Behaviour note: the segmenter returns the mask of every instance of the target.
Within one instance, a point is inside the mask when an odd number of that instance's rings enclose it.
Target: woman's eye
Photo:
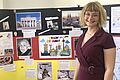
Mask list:
[[[95,16],[99,16],[96,14],[92,15]]]
[[[89,16],[91,14],[87,13],[85,15]]]

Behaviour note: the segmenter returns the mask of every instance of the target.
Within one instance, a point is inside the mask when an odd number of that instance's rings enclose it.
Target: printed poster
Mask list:
[[[9,64],[13,64],[13,36],[12,32],[0,32],[0,66],[8,65]]]
[[[71,37],[68,35],[50,35],[48,36],[39,36],[39,57],[42,58],[46,59],[47,58],[71,58],[72,57],[71,44]]]

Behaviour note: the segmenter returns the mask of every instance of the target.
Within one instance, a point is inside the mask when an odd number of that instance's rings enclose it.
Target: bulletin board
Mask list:
[[[76,30],[77,31],[83,31],[86,29],[80,27],[79,19],[80,11],[83,8],[79,6],[78,7],[58,8],[49,8],[29,9],[22,9],[4,10],[0,10],[0,33],[5,32],[9,33],[10,32],[12,33],[13,45],[13,52],[12,50],[13,56],[13,60],[11,63],[0,66],[0,76],[2,80],[9,80],[7,79],[14,80],[45,80],[46,77],[50,80],[63,80],[69,77],[69,80],[73,80],[73,77],[76,64],[75,63],[76,56],[75,47],[78,40],[80,34],[76,35],[71,35],[70,31]],[[104,5],[105,8],[107,12],[107,28],[104,30],[112,34],[115,40],[116,40],[116,35],[119,36],[119,33],[113,33],[111,30],[114,28],[111,28],[111,20],[113,15],[111,11],[118,10],[118,7],[120,7],[120,5]],[[115,69],[115,78],[118,78],[119,73],[116,70],[118,69]],[[20,46],[27,46],[27,50],[25,50]],[[60,54],[59,55],[58,50],[67,54]],[[116,64],[116,68],[120,67],[119,66],[118,61]],[[0,54],[0,60],[4,61],[3,56],[2,58]],[[26,54],[21,53],[26,51]],[[112,8],[116,6],[116,9]],[[11,52],[11,48],[10,50],[6,50]],[[118,58],[117,56],[117,60],[119,60]],[[35,34],[30,34],[33,33]],[[1,39],[1,34],[0,37]]]
[[[74,48],[72,45],[74,44],[74,40],[73,40],[72,36],[69,35],[69,31],[72,31],[72,28],[81,27],[79,26],[78,25],[78,15],[76,12],[80,11],[80,7],[71,7],[69,8],[57,8],[37,9],[28,9],[8,10],[1,10],[1,12],[0,14],[3,16],[0,16],[1,21],[0,24],[1,32],[5,32],[9,33],[11,30],[12,36],[11,34],[13,41],[12,57],[12,61],[11,63],[0,66],[0,72],[1,76],[0,77],[4,80],[9,80],[7,79],[16,80],[20,80],[18,79],[27,80],[44,80],[47,78],[49,78],[49,80],[57,80],[66,79],[66,75],[67,76],[72,80],[73,79],[75,66]],[[40,50],[42,46],[40,45],[41,39],[41,37],[45,39],[53,41],[53,42],[50,43],[53,44],[58,41],[56,44],[57,47],[52,47],[56,49],[57,49],[61,47],[61,52],[60,56],[50,55],[49,57],[47,56],[40,56]],[[66,18],[66,19],[70,20],[71,19],[76,19],[69,25],[70,27],[70,28],[65,28],[61,27],[63,26],[62,22],[63,14],[62,12],[68,12]],[[31,31],[34,32],[35,36],[30,37],[30,35],[26,34],[29,36],[24,36],[24,32],[28,31],[27,32]],[[27,46],[28,48],[28,50],[27,51],[20,47],[23,46]],[[71,24],[74,22],[77,21],[77,23],[74,23],[75,27],[72,27],[70,26],[74,26]],[[73,15],[75,10],[75,15],[77,15],[77,18],[72,15],[72,13]],[[50,49],[51,53],[53,54],[53,49]],[[26,55],[21,53],[25,51],[26,51]],[[49,73],[46,75],[47,71]],[[68,14],[70,11],[70,15]],[[60,46],[58,45],[59,43],[60,45]],[[66,67],[66,68],[63,67],[67,66]],[[8,77],[5,76],[8,75]],[[56,38],[59,37],[58,39]],[[42,74],[42,78],[41,76]]]

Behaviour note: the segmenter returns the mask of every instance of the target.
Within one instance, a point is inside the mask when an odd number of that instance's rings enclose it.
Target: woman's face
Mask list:
[[[89,27],[97,27],[97,25],[99,21],[99,12],[95,12],[87,11],[85,13],[84,19],[85,17],[85,24]]]

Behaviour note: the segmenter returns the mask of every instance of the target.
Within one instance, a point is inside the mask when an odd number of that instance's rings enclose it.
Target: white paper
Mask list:
[[[102,28],[105,30],[105,31],[109,33],[109,29],[110,25],[109,27],[109,21],[106,21],[106,26]]]
[[[116,45],[116,61],[114,71],[114,80],[120,80],[120,36],[115,36],[113,37]]]
[[[13,49],[13,39],[12,32],[0,32],[0,51],[3,51],[6,49]],[[4,53],[5,52],[3,52],[3,53]]]
[[[30,56],[19,56],[19,59],[23,59],[30,58]]]
[[[59,70],[69,70],[70,68],[70,61],[68,60],[60,60],[59,63]]]
[[[116,45],[116,62],[119,62],[120,64],[120,37],[116,37],[114,36],[113,38]]]
[[[80,36],[83,32],[83,31],[79,29],[81,28],[73,28],[72,31],[69,31],[69,35],[72,36]]]
[[[5,65],[4,67],[4,71],[9,72],[17,70],[16,69],[16,65],[14,64],[8,64],[10,65]]]
[[[76,60],[72,60],[72,67],[76,67],[77,63],[76,65],[77,61]]]
[[[33,68],[29,69],[27,69],[26,72],[26,78],[37,78],[36,74],[36,70]]]
[[[29,32],[30,33],[25,32],[23,33],[23,37],[27,38],[34,37],[35,37],[35,33]]]
[[[35,34],[36,30],[34,29],[30,29],[26,30],[22,30],[23,34],[24,35],[22,36],[26,38],[35,37]]]
[[[28,65],[33,65],[34,61],[34,59],[25,58],[25,64]]]
[[[115,64],[114,75],[114,80],[120,80],[120,62]]]

